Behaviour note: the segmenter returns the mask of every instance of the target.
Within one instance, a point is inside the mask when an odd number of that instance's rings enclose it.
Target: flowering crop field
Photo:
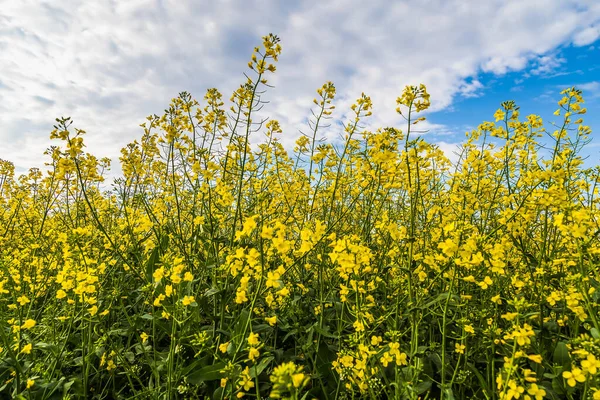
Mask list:
[[[71,118],[59,118],[51,136],[58,144],[48,149],[48,171],[33,170],[17,179],[11,162],[0,162],[0,397],[26,399],[225,399],[248,398],[303,399],[600,399],[600,167],[584,168],[580,152],[592,133],[580,117],[586,112],[579,89],[563,90],[555,115],[564,122],[547,132],[539,115],[521,118],[514,102],[504,102],[493,118],[468,134],[452,163],[436,145],[425,141],[417,130],[430,101],[425,86],[407,86],[397,100],[397,112],[407,121],[403,128],[364,129],[373,105],[364,93],[351,108],[351,118],[340,126],[342,140],[327,144],[321,136],[334,111],[335,87],[330,81],[317,90],[309,126],[290,153],[280,144],[281,128],[277,120],[255,121],[281,49],[277,36],[267,35],[253,53],[246,82],[234,92],[227,110],[217,89],[208,89],[202,105],[183,91],[161,116],[148,116],[141,137],[121,150],[122,176],[109,186],[103,179],[111,160],[97,158],[84,150],[84,131],[71,126]]]

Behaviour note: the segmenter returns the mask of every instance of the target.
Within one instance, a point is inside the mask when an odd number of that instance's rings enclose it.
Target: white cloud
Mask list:
[[[553,55],[544,55],[546,56],[541,56],[534,60],[533,64],[534,64],[533,68],[528,72],[532,75],[549,75],[567,61],[565,58],[559,56]]]
[[[484,87],[482,83],[476,79],[469,82],[464,82],[458,89],[460,94],[464,97],[468,98],[475,97],[479,97],[482,95],[481,91]]]
[[[584,91],[588,91],[593,92],[600,90],[600,82],[598,81],[592,81],[594,82],[583,83],[585,84],[574,85],[578,88]]]
[[[591,44],[597,40],[600,36],[600,25],[596,25],[594,26],[588,27],[578,32],[574,37],[573,43],[577,46],[583,46]]]
[[[328,80],[334,81],[338,90],[334,117],[343,119],[351,104],[363,91],[374,100],[374,116],[368,123],[375,126],[403,126],[401,118],[394,112],[396,99],[406,84],[426,83],[432,97],[432,111],[446,109],[456,96],[478,96],[484,89],[476,77],[479,71],[501,74],[525,68],[531,60],[541,60],[559,46],[572,42],[578,45],[593,41],[591,33],[600,20],[600,7],[593,1],[506,0],[481,2],[473,0],[388,2],[384,1],[277,2],[273,0],[225,1],[142,0],[91,2],[73,0],[62,2],[24,0],[6,2],[0,10],[0,92],[1,158],[12,159],[21,170],[30,166],[41,166],[40,154],[50,143],[47,138],[56,117],[71,115],[76,126],[88,131],[87,148],[99,156],[118,157],[120,148],[140,135],[139,125],[146,115],[162,112],[179,91],[188,90],[200,101],[208,87],[218,87],[227,99],[243,79],[242,74],[254,46],[259,45],[261,36],[273,31],[281,37],[283,49],[277,73],[270,82],[277,86],[264,96],[270,102],[261,114],[279,119],[284,128],[283,143],[290,146],[308,115],[315,90]],[[555,60],[550,58],[538,67],[550,69]]]

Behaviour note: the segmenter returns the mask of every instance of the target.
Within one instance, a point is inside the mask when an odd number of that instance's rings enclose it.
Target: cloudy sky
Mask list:
[[[261,44],[261,37],[271,32],[280,36],[283,49],[264,112],[282,123],[284,144],[291,145],[308,117],[316,89],[329,80],[334,81],[338,93],[334,117],[343,120],[351,104],[363,91],[373,99],[374,113],[371,125],[404,127],[395,111],[395,100],[407,84],[425,83],[433,99],[427,125],[429,139],[449,150],[482,121],[490,119],[502,100],[516,99],[523,114],[538,113],[551,122],[561,88],[573,85],[583,88],[588,110],[586,122],[597,133],[587,154],[597,157],[600,150],[600,4],[597,0],[515,0],[313,1],[231,0],[209,1],[165,0],[106,0],[82,1],[0,0],[0,158],[14,162],[19,173],[44,164],[43,151],[50,145],[49,134],[57,116],[71,116],[75,127],[87,130],[87,150],[100,157],[107,156],[117,160],[120,148],[142,135],[140,125],[148,114],[161,114],[173,97],[185,90],[201,101],[207,88],[217,87],[227,100],[242,81],[253,47]]]

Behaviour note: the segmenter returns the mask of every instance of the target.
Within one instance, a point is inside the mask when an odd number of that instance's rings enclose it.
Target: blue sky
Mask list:
[[[161,0],[35,1],[4,1],[0,11],[0,158],[13,161],[21,174],[31,167],[42,167],[55,117],[71,116],[76,127],[87,130],[87,150],[100,157],[118,158],[120,148],[139,137],[145,116],[162,112],[179,92],[185,90],[201,101],[207,88],[217,87],[227,100],[242,81],[253,46],[261,44],[261,37],[271,32],[281,36],[283,51],[266,98],[270,101],[262,113],[281,122],[284,132],[282,142],[290,149],[308,117],[316,89],[331,79],[338,89],[334,118],[345,121],[351,104],[363,91],[373,99],[374,114],[368,123],[370,127],[388,126],[405,127],[395,111],[395,100],[407,84],[426,83],[433,103],[427,118],[428,139],[439,144],[449,154],[466,132],[491,117],[502,101],[514,98],[521,107],[522,115],[539,114],[551,122],[561,88],[573,85],[583,88],[588,110],[585,121],[595,133],[586,154],[598,158],[600,145],[600,2],[593,0],[500,0],[328,1],[307,1],[235,0],[209,1]],[[326,135],[335,138],[335,123]]]

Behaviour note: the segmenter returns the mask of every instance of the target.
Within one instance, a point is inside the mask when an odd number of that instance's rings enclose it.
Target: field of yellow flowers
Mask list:
[[[591,133],[580,117],[586,112],[580,90],[563,90],[555,115],[564,121],[548,132],[537,115],[521,118],[514,102],[504,102],[493,118],[468,134],[457,161],[452,163],[436,145],[426,142],[415,130],[430,102],[425,86],[408,86],[397,100],[397,112],[406,119],[406,127],[364,130],[373,104],[364,93],[351,108],[352,118],[344,123],[341,142],[333,144],[322,141],[322,130],[334,112],[335,87],[330,81],[317,90],[310,125],[312,131],[301,136],[291,154],[280,144],[281,127],[276,120],[256,122],[256,114],[281,50],[278,37],[269,34],[252,54],[247,81],[231,96],[232,107],[227,110],[217,89],[208,90],[201,105],[184,91],[161,116],[148,116],[141,138],[122,149],[121,166],[124,175],[111,185],[102,182],[110,161],[84,152],[84,131],[72,127],[70,118],[59,118],[51,136],[58,144],[48,150],[48,170],[15,177],[12,163],[0,161],[0,397],[26,399],[231,399],[242,398],[309,399],[600,399],[600,167],[584,168],[580,153]]]

